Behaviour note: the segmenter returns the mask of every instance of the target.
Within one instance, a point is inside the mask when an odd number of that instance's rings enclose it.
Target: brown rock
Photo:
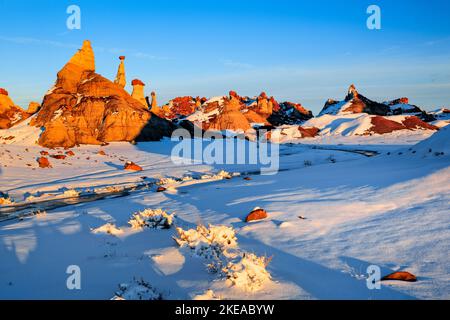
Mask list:
[[[107,154],[102,150],[100,150],[100,152],[99,150],[97,154],[100,155],[104,156]]]
[[[40,104],[37,102],[30,102],[27,110],[27,113],[32,114],[30,115],[34,114],[39,111],[40,107]]]
[[[73,151],[69,150],[68,152],[67,150],[65,154],[68,156],[72,156],[70,157],[75,156],[75,153]]]
[[[8,95],[8,92],[4,89],[0,88],[0,129],[7,129],[11,127],[16,124],[17,124],[26,119],[30,116],[29,114],[16,105],[14,103]]]
[[[157,192],[163,192],[167,190],[165,187],[159,186],[156,191]]]
[[[40,154],[43,156],[49,155],[49,152],[45,151],[40,151]]]
[[[267,213],[264,209],[258,208],[256,208],[246,217],[245,221],[248,222],[260,220],[264,219],[268,217]]]
[[[302,135],[302,138],[312,138],[317,136],[320,130],[321,129],[319,129],[315,127],[306,128],[306,127],[299,126],[298,128]]]
[[[382,281],[393,280],[411,282],[416,282],[417,280],[416,276],[408,272],[403,272],[405,271],[401,272],[395,272],[386,276],[385,276],[381,279]]]
[[[54,155],[50,155],[50,157],[55,159],[62,160],[66,159],[66,155],[61,154],[58,154]]]
[[[39,157],[37,160],[38,163],[40,168],[50,168],[52,167],[48,159],[49,158],[43,157]]]
[[[127,161],[124,166],[124,170],[137,171],[141,171],[144,169],[138,165],[130,161]]]
[[[406,117],[402,123],[396,122],[385,117],[380,116],[376,116],[371,118],[372,127],[368,130],[366,134],[375,133],[379,134],[383,134],[390,133],[394,131],[409,129],[409,130],[422,129],[435,130],[439,130],[439,128],[430,124],[426,123],[415,116]]]

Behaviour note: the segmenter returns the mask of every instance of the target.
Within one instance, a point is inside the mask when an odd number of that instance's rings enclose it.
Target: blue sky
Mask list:
[[[317,114],[327,98],[343,98],[349,85],[354,82],[360,92],[373,99],[384,100],[407,95],[412,102],[430,109],[450,104],[450,1],[389,0],[305,1],[202,0],[192,1],[113,1],[62,1],[48,0],[38,1],[0,0],[0,87],[6,88],[15,102],[26,107],[30,100],[41,101],[44,94],[54,83],[56,74],[79,47],[84,39],[91,39],[96,56],[97,72],[113,80],[117,69],[119,55],[125,54],[128,83],[135,77],[147,83],[147,94],[154,89],[158,94],[160,103],[181,95],[208,96],[222,95],[233,89],[244,95],[256,95],[264,91],[282,101],[287,100],[299,102]],[[66,26],[66,8],[73,3],[81,7],[82,30],[68,30]],[[381,7],[382,30],[368,30],[366,9],[372,3]]]

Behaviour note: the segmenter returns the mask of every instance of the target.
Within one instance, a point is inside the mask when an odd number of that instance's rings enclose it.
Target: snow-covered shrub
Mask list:
[[[145,209],[145,210],[134,213],[131,218],[128,222],[133,229],[139,229],[145,227],[163,229],[169,229],[172,225],[175,218],[175,214],[169,214],[161,209],[151,210],[153,209]]]
[[[210,226],[207,227],[200,225],[195,229],[190,229],[186,231],[181,228],[177,228],[177,230],[179,237],[174,239],[180,247],[187,247],[193,250],[196,255],[211,262],[207,265],[210,272],[218,272],[227,263],[227,259],[235,255],[235,253],[230,249],[237,248],[237,241],[233,227],[208,225]]]
[[[304,165],[305,167],[312,166],[312,162],[309,160],[304,160]]]
[[[11,205],[13,202],[9,196],[4,196],[6,197],[0,197],[0,205]]]
[[[241,257],[235,261],[231,261],[223,270],[226,276],[228,282],[231,286],[235,286],[243,290],[252,292],[256,291],[263,286],[266,282],[271,280],[271,275],[266,269],[267,266],[271,259],[264,256],[259,257],[252,253],[243,253]]]
[[[138,280],[134,279],[133,282],[126,284],[120,284],[119,289],[115,294],[112,300],[162,300],[162,294],[157,292],[158,291],[154,288],[147,282],[142,279]]]
[[[66,197],[77,197],[79,196],[79,192],[74,189],[71,189],[64,191],[63,196]]]
[[[163,178],[159,180],[157,184],[160,185],[169,185],[176,184],[178,181],[176,179],[172,178]]]
[[[123,230],[120,230],[122,229],[116,227],[114,224],[108,223],[97,228],[90,230],[95,234],[100,234],[98,233],[105,234],[118,235],[123,234]]]

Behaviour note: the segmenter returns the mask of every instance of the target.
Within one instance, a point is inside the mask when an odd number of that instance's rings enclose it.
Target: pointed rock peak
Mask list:
[[[354,97],[354,98],[358,96],[358,91],[356,89],[355,85],[353,84],[349,87],[348,92],[348,96],[350,96]]]
[[[119,60],[124,61],[125,60],[125,56],[119,56]]]
[[[3,89],[5,88],[0,88],[0,93],[1,95],[5,95],[8,96],[9,95],[7,90]]]
[[[228,92],[230,93],[229,94],[230,98],[235,97],[233,98],[240,99],[240,97],[237,93],[236,91],[232,90]]]
[[[95,60],[94,53],[89,40],[85,40],[81,49],[70,59],[69,63],[75,64],[76,65],[86,70],[93,71],[95,71]]]

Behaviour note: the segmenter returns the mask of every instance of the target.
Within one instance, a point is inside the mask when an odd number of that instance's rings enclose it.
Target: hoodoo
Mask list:
[[[131,96],[135,99],[140,102],[145,106],[148,107],[147,104],[145,97],[144,89],[145,85],[142,81],[138,79],[134,79],[132,82],[133,89],[132,94]]]
[[[125,56],[120,56],[119,59],[120,59],[120,63],[118,69],[115,81],[113,82],[124,88],[125,88],[126,84],[125,65],[124,64]]]

